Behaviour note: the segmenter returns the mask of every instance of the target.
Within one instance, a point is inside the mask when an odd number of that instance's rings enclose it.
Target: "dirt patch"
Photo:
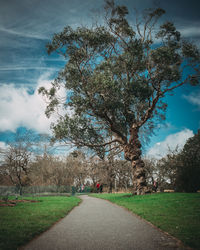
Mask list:
[[[26,203],[34,203],[39,202],[41,201],[32,200],[28,200],[22,199],[24,200],[7,200],[9,201],[0,200],[0,207],[13,207],[17,205],[17,203],[23,202]]]

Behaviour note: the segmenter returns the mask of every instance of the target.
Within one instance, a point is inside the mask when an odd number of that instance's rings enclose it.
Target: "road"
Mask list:
[[[107,201],[83,195],[81,196],[82,202],[79,206],[74,208],[67,216],[41,235],[20,249],[27,250],[163,250],[186,249],[175,239],[162,232],[145,221],[139,218],[127,210]]]

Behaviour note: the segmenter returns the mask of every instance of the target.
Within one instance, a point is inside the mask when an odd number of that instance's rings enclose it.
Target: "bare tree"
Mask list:
[[[4,174],[9,176],[11,182],[19,188],[19,192],[21,196],[22,194],[22,187],[25,186],[30,183],[29,173],[30,171],[30,166],[29,164],[31,160],[31,155],[33,154],[21,145],[15,146],[17,145],[13,146],[9,146],[9,149],[5,152],[4,159]]]

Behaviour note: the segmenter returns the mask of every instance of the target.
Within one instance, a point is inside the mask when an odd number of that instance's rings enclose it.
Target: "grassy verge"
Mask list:
[[[193,248],[200,249],[200,194],[198,193],[158,193],[159,194],[154,194],[142,196],[133,196],[125,194],[99,194],[91,195],[96,197],[106,199],[119,205],[125,207],[131,211],[165,231],[178,238],[185,244]]]
[[[46,230],[53,224],[61,218],[63,218],[74,206],[79,205],[80,199],[76,197],[38,197],[30,198],[26,197],[25,199],[32,199],[37,200],[40,202],[30,203],[19,203],[14,207],[0,207],[0,249],[6,250],[11,249],[13,250],[31,240],[35,236]]]

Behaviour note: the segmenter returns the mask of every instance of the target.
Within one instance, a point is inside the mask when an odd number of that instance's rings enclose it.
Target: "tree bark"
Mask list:
[[[131,135],[128,143],[124,147],[124,152],[126,160],[131,161],[131,163],[133,170],[133,194],[142,195],[148,193],[149,193],[149,191],[147,187],[145,171],[144,166],[145,165],[142,159],[141,158],[142,151],[141,150],[141,144],[139,140],[138,131],[138,129],[132,129],[131,131]]]

